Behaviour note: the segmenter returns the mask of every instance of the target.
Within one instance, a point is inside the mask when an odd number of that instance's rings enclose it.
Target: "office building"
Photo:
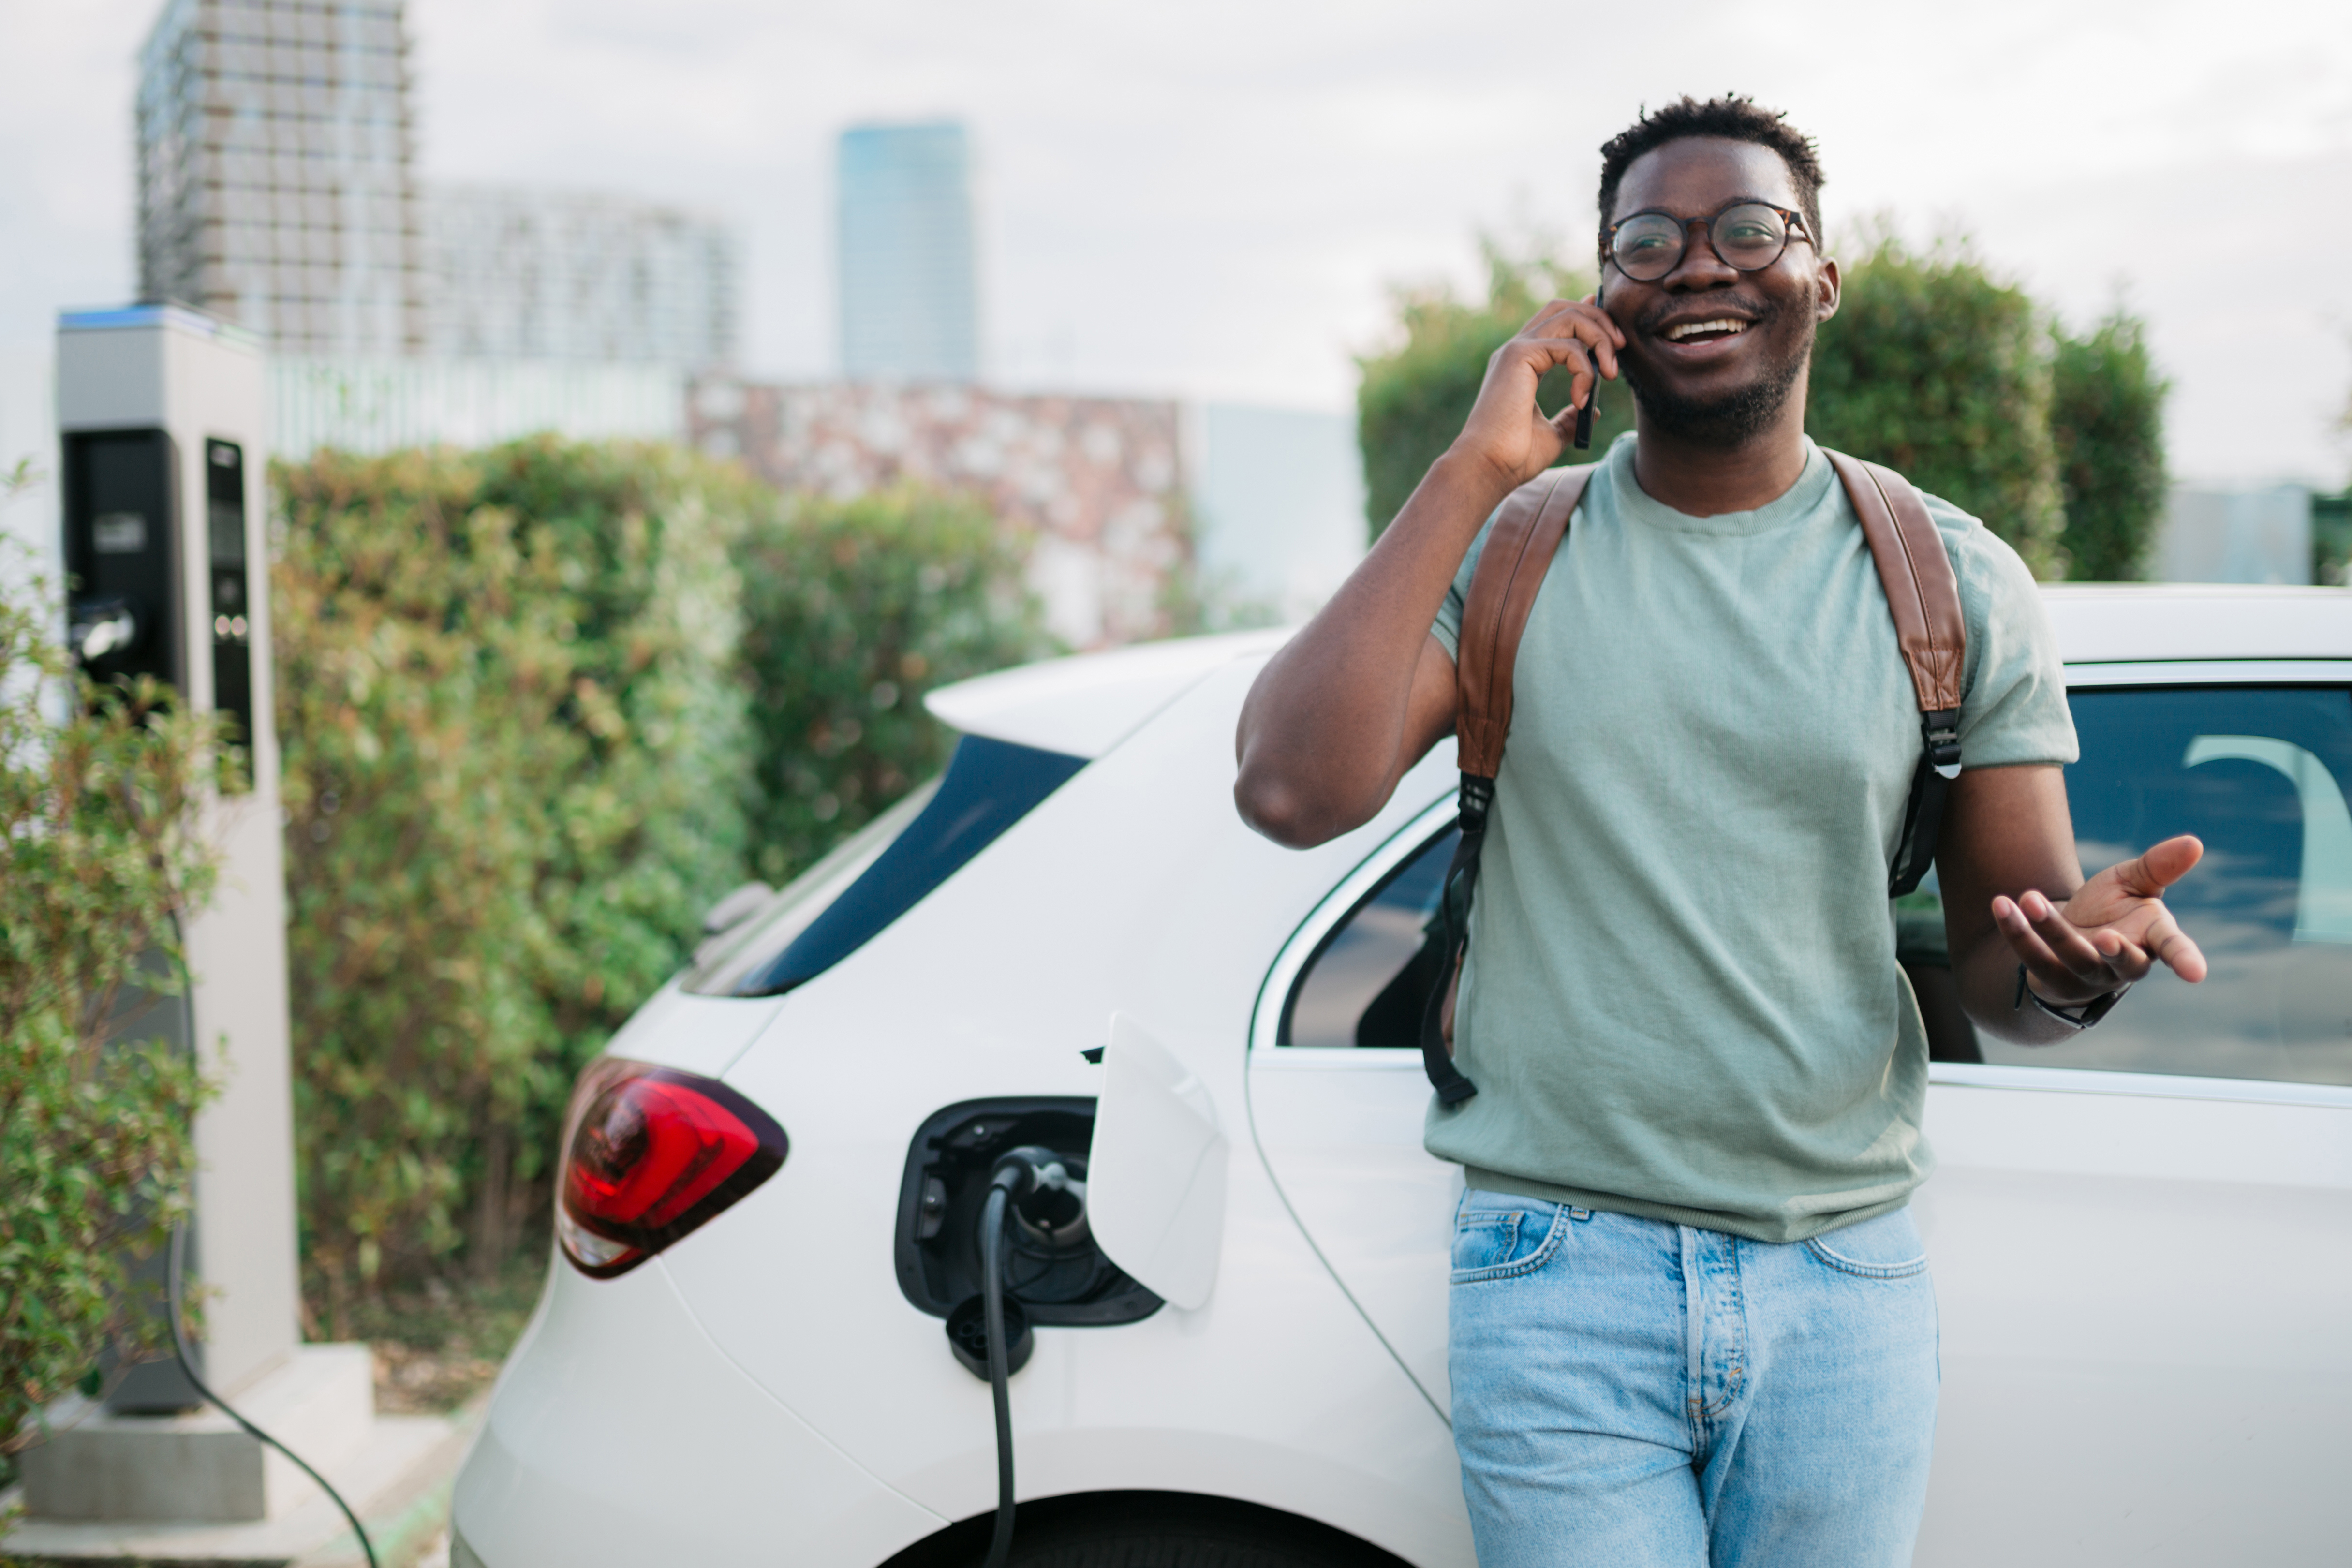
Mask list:
[[[168,0],[142,52],[136,113],[141,294],[148,299],[178,299],[259,331],[279,353],[413,353],[424,349],[426,322],[402,0]]]
[[[436,185],[425,203],[431,352],[437,356],[667,364],[697,370],[732,363],[738,346],[738,248],[732,230],[717,219],[617,196],[525,188]]]
[[[980,359],[970,148],[961,124],[942,123],[855,126],[840,134],[837,162],[837,259],[842,376],[853,382],[970,382],[978,375]]]

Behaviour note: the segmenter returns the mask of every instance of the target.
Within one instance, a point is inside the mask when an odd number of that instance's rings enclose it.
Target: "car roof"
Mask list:
[[[2063,658],[2069,663],[2231,659],[2352,658],[2352,589],[2231,584],[2061,584],[2042,589]],[[1101,756],[1213,670],[1232,661],[1268,655],[1297,630],[1286,627],[1164,641],[1034,663],[938,689],[926,696],[931,714],[960,731],[1092,759]]]
[[[937,689],[924,698],[932,716],[962,732],[1090,759],[1100,757],[1214,669],[1234,660],[1267,655],[1290,637],[1296,628],[1275,628],[1138,645],[1109,652],[1045,660]]]
[[[2344,588],[2228,584],[2063,584],[2043,587],[2042,595],[2064,661],[2073,663],[2225,659],[2352,658],[2352,591]]]

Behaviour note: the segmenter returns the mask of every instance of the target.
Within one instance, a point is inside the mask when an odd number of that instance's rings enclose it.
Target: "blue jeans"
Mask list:
[[[1472,1189],[1457,1210],[1449,1307],[1453,1421],[1480,1568],[1899,1568],[1909,1563],[1927,1482],[1939,1379],[1936,1306],[1922,1245],[1907,1211],[1896,1211],[1801,1243],[1767,1244],[1685,1226]]]

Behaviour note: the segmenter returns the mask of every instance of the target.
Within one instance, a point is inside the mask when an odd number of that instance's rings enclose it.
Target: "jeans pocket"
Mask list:
[[[1893,1280],[1910,1278],[1927,1272],[1929,1261],[1908,1210],[1898,1210],[1808,1239],[1804,1245],[1817,1260],[1837,1271],[1859,1278]]]
[[[1457,1215],[1452,1252],[1451,1283],[1461,1284],[1513,1278],[1540,1269],[1558,1250],[1571,1217],[1567,1207],[1546,1201],[1474,1193],[1467,1195]]]

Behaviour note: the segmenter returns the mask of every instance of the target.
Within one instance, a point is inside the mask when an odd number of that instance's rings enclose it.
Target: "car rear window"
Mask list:
[[[684,984],[688,992],[707,995],[764,996],[780,994],[811,980],[855,952],[929,894],[1084,767],[1084,758],[970,734],[961,739],[943,775],[915,791],[778,892],[766,907],[745,921],[745,934],[696,964]]]

